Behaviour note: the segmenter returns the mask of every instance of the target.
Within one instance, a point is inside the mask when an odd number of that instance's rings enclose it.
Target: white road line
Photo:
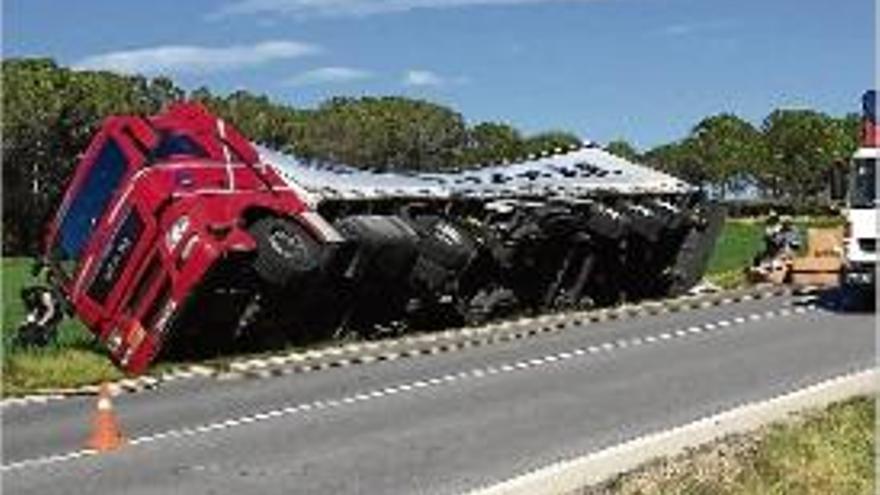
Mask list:
[[[458,381],[464,379],[476,379],[492,375],[539,367],[561,360],[622,348],[635,342],[655,343],[659,340],[667,341],[673,338],[673,334],[668,331],[655,336],[651,335],[626,341],[606,342],[602,344],[590,346],[585,350],[581,348],[495,367],[480,368],[382,388],[336,399],[318,400],[308,403],[299,404],[198,426],[165,431],[146,435],[129,440],[130,446],[158,441],[162,439],[187,437],[198,434],[222,430],[290,415],[334,408],[424,388]],[[34,467],[72,460],[92,455],[95,451],[81,450],[68,453],[26,460],[0,465],[0,472],[7,472],[30,467]],[[688,329],[674,331],[675,336],[680,338],[701,331],[699,326],[693,326]],[[730,326],[729,322],[721,319],[717,324],[723,326]],[[702,328],[715,328],[716,324],[706,323]],[[760,318],[753,318],[751,314],[749,319],[755,321]],[[765,312],[765,316],[772,312]]]

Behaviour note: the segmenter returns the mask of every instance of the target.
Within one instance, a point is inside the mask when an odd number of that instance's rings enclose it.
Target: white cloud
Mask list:
[[[299,74],[286,80],[285,84],[291,86],[302,86],[311,85],[349,82],[367,79],[372,77],[372,73],[364,70],[347,67],[323,67]]]
[[[223,47],[211,47],[188,45],[166,45],[137,49],[111,52],[89,56],[73,64],[74,68],[82,70],[104,70],[128,74],[183,73],[198,73],[236,69],[264,64],[277,60],[292,59],[314,54],[320,51],[319,46],[293,41],[266,41],[250,45],[234,45]]]
[[[688,36],[697,33],[726,30],[730,28],[735,27],[736,23],[730,20],[711,20],[713,21],[693,22],[688,22],[666,25],[659,29],[659,34],[672,37]]]
[[[443,76],[429,70],[415,69],[410,69],[404,73],[402,83],[407,86],[434,87],[450,85],[455,85],[466,84],[469,79],[463,76],[449,77]]]
[[[242,14],[282,14],[300,18],[350,16],[365,16],[386,13],[404,12],[417,9],[439,9],[472,6],[528,4],[551,2],[584,2],[597,0],[234,0],[207,17],[213,19]]]
[[[408,70],[404,76],[404,84],[412,86],[439,86],[445,84],[445,80],[434,72],[425,70]]]

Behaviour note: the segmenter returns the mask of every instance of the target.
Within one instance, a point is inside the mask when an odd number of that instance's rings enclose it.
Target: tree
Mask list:
[[[689,139],[679,141],[658,146],[646,152],[643,156],[645,163],[653,167],[664,171],[696,186],[703,187],[710,185],[711,175],[705,162],[700,159],[693,140]]]
[[[468,138],[465,152],[463,156],[463,165],[488,164],[508,160],[512,161],[522,157],[524,153],[524,141],[519,131],[507,124],[491,122],[484,122],[475,126],[468,131]]]
[[[761,134],[748,122],[732,114],[719,114],[703,119],[693,128],[687,140],[687,145],[695,155],[694,159],[703,164],[707,180],[716,186],[721,197],[725,196],[728,191],[738,189],[750,181],[753,172],[761,169],[765,156]]]
[[[291,147],[302,138],[307,113],[289,107],[273,103],[265,95],[257,95],[241,90],[232,93],[225,97],[214,97],[205,88],[201,88],[192,94],[192,98],[201,101],[224,119],[235,124],[242,133],[254,141],[278,149],[283,149]]]
[[[824,180],[826,168],[836,161],[847,160],[853,150],[853,136],[847,126],[825,114],[811,110],[774,110],[764,121],[762,127],[769,156],[767,167],[759,176],[759,181],[777,197],[790,198],[800,203],[810,196],[820,193],[825,187]]]
[[[397,97],[367,97],[358,99],[348,98],[333,98],[306,116],[302,140],[293,146],[300,155],[381,170],[407,169],[414,170],[437,170],[458,164],[467,139],[466,128],[461,115],[447,108],[423,101]]]
[[[551,152],[557,149],[562,149],[566,150],[574,146],[580,146],[582,142],[577,136],[571,133],[562,131],[551,131],[537,134],[527,138],[524,146],[526,153],[538,153],[550,151]]]
[[[605,151],[630,161],[640,161],[640,155],[634,146],[624,139],[618,139],[610,142],[604,147]]]

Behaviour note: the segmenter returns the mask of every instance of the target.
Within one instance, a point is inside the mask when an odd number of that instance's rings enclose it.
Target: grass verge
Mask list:
[[[707,267],[706,277],[711,282],[723,288],[734,288],[747,284],[744,269],[751,265],[753,259],[763,248],[763,239],[765,223],[765,219],[759,218],[744,218],[742,219],[730,219],[726,222],[718,239],[712,256]],[[798,217],[793,219],[794,225],[799,229],[805,244],[807,237],[806,232],[808,228],[826,228],[840,226],[843,220],[837,217]]]
[[[743,495],[747,494],[866,495],[875,493],[875,436],[875,398],[860,397],[832,405],[825,409],[808,411],[787,422],[777,423],[748,434],[735,435],[695,449],[676,457],[660,459],[602,485],[581,490],[578,495]]]
[[[91,335],[77,319],[66,319],[59,327],[58,339],[45,349],[21,349],[12,345],[16,326],[26,313],[19,296],[20,289],[32,281],[30,274],[31,261],[26,258],[3,258],[2,263],[3,295],[3,329],[2,390],[3,396],[21,395],[43,389],[72,387],[120,378],[121,374],[100,350]]]

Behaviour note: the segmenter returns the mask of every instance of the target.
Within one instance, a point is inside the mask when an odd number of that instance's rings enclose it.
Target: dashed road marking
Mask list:
[[[163,383],[200,378],[227,380],[251,377],[264,378],[301,373],[444,352],[519,339],[597,322],[713,307],[745,301],[766,299],[779,296],[806,296],[812,294],[812,289],[799,290],[759,287],[752,292],[720,297],[709,295],[709,301],[700,296],[689,296],[661,301],[649,301],[631,306],[510,320],[478,327],[452,329],[442,332],[404,337],[393,340],[374,342],[360,342],[334,347],[256,358],[247,358],[219,366],[192,365],[157,375],[122,380],[111,384],[114,395],[124,392],[133,393],[158,387]],[[97,394],[99,388],[93,384],[60,392],[48,391],[31,396],[0,400],[0,407],[36,404],[77,396]],[[370,354],[384,349],[417,346],[416,350],[410,349],[376,355]],[[424,347],[425,344],[446,340],[457,340],[463,337],[470,340],[444,343],[440,345]],[[330,362],[306,363],[311,360],[319,360],[327,358],[336,359]],[[347,358],[339,358],[347,354],[358,354]]]
[[[146,435],[132,439],[129,443],[133,445],[143,444],[171,438],[182,438],[204,433],[228,429],[238,426],[269,420],[284,416],[340,407],[373,400],[398,394],[460,381],[464,379],[477,379],[502,373],[510,373],[518,370],[531,369],[583,356],[613,351],[625,348],[637,342],[651,343],[673,339],[673,335],[681,339],[700,332],[693,331],[701,327],[694,326],[689,328],[663,332],[656,336],[651,335],[626,341],[620,340],[582,348],[571,349],[543,356],[501,365],[497,367],[490,366],[462,371],[457,373],[413,381],[364,392],[341,398],[321,400],[276,409],[193,427],[165,431]],[[0,466],[0,472],[7,472],[31,467],[35,467],[87,457],[96,453],[90,450],[83,450],[20,461]],[[731,321],[721,320],[716,322],[704,324],[703,329],[725,328],[755,320],[751,318],[735,318]],[[802,311],[788,311],[776,310],[772,312],[773,316],[784,316],[803,313],[817,308],[813,306],[801,306]],[[765,317],[771,312],[764,312]]]

